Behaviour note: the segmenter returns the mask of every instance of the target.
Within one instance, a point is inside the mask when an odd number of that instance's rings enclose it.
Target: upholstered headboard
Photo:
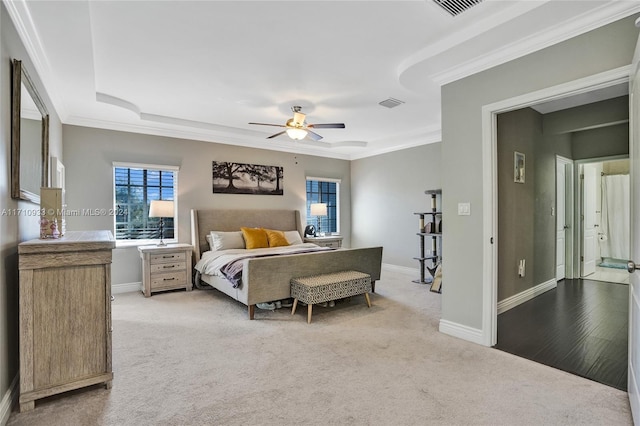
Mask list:
[[[212,231],[239,231],[241,227],[258,227],[286,231],[297,230],[302,237],[302,227],[299,210],[293,210],[222,209],[205,209],[199,210],[191,209],[191,241],[194,247],[195,261],[199,260],[202,252],[209,250],[206,236]]]

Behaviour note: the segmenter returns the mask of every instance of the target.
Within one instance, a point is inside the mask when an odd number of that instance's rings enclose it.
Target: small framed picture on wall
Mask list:
[[[515,151],[514,154],[514,182],[519,183],[525,183],[525,154]]]

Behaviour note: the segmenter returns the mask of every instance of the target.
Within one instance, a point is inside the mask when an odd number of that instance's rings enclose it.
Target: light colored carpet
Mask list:
[[[287,308],[271,312],[257,310],[255,322],[247,320],[246,307],[216,291],[168,292],[146,299],[139,293],[119,294],[113,304],[113,360],[115,377],[112,390],[97,387],[37,402],[35,411],[11,415],[8,425],[363,425],[505,425],[580,424],[619,425],[632,424],[627,396],[624,392],[493,349],[460,340],[437,332],[441,295],[430,293],[428,287],[410,282],[413,277],[384,271],[369,310],[362,295],[332,308],[315,308],[312,324],[307,324],[305,308],[291,316]]]

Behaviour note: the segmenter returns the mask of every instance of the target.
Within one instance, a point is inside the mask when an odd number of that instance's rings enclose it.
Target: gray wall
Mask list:
[[[544,122],[543,124],[544,132],[548,134],[557,134],[573,132],[598,127],[611,125],[613,123],[619,123],[628,121],[629,117],[629,96],[620,96],[620,97],[553,112],[544,115]]]
[[[37,217],[13,214],[1,214],[0,220],[0,401],[7,397],[12,380],[17,376],[19,368],[18,335],[18,289],[17,246],[20,242],[40,236]],[[36,210],[40,207],[35,204],[11,199],[10,187],[11,153],[11,59],[22,60],[50,114],[50,155],[62,158],[61,125],[33,64],[30,60],[3,3],[0,7],[0,94],[0,132],[1,138],[0,161],[2,165],[0,179],[0,208],[10,212],[15,209]],[[0,418],[0,423],[5,419]]]
[[[383,263],[412,268],[418,270],[418,262],[412,258],[419,256],[418,217],[412,213],[430,210],[430,198],[423,192],[428,189],[436,189],[441,187],[441,142],[417,147],[353,161],[351,166],[352,186],[352,207],[353,211],[352,236],[353,244],[359,246],[383,245]]]
[[[572,143],[573,159],[577,160],[602,157],[618,155],[629,155],[629,127],[628,123],[625,123],[617,125],[572,133]]]
[[[443,284],[442,307],[442,320],[482,331],[483,287],[482,272],[484,267],[483,248],[488,242],[483,241],[483,205],[492,201],[483,197],[483,180],[492,166],[482,162],[482,106],[539,90],[630,64],[638,34],[632,16],[518,59],[446,85],[442,87],[442,163],[449,166],[442,169],[444,212],[448,230],[443,235],[444,255],[442,268],[447,280]],[[457,206],[459,202],[470,202],[472,215],[468,216],[457,216]]]
[[[497,153],[498,157],[498,301],[502,300],[555,278],[556,218],[551,212],[555,207],[556,181],[556,154],[571,159],[581,159],[610,156],[628,153],[629,142],[627,123],[611,125],[628,119],[628,96],[541,115],[530,107],[498,115]],[[513,151],[525,152],[527,176],[525,184],[516,184],[513,180]],[[518,277],[517,264],[520,259],[526,259],[526,277]]]
[[[342,179],[340,190],[341,212],[341,232],[344,237],[343,244],[348,248],[351,244],[351,182],[349,161],[197,141],[65,125],[63,129],[66,178],[66,200],[68,209],[108,209],[113,207],[113,162],[125,162],[179,166],[178,183],[178,237],[180,242],[190,243],[190,208],[250,208],[299,209],[304,215],[306,203],[306,176]],[[212,164],[213,160],[284,166],[284,196],[219,194],[212,194]],[[136,246],[113,250],[112,285],[141,282],[141,266]],[[113,216],[79,216],[67,218],[67,229],[74,230],[97,229],[114,229]]]
[[[533,271],[537,268],[534,257],[534,249],[536,198],[536,147],[542,138],[542,116],[534,110],[528,108],[499,115],[497,141],[498,179],[498,301],[535,286]],[[525,154],[525,183],[514,183],[514,151]],[[518,277],[518,261],[524,259],[529,272],[523,277]]]

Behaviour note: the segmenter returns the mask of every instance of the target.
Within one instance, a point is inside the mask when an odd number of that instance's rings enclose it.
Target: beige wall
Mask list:
[[[50,114],[50,154],[61,157],[62,151],[61,134],[61,125],[34,65],[30,60],[3,3],[0,7],[0,94],[0,161],[2,165],[0,179],[0,220],[0,400],[0,423],[6,420],[9,399],[10,385],[17,375],[19,368],[18,333],[18,291],[17,246],[20,242],[38,237],[39,229],[36,217],[15,213],[23,210],[36,211],[39,206],[28,202],[12,200],[10,189],[11,151],[11,59],[22,60]]]
[[[341,179],[341,232],[344,236],[343,244],[349,248],[351,244],[351,182],[349,161],[205,142],[65,125],[63,129],[67,195],[66,200],[68,209],[108,209],[113,207],[113,162],[124,162],[178,166],[178,234],[180,242],[190,243],[190,208],[244,208],[299,209],[304,216],[306,202],[306,176]],[[256,195],[212,194],[212,161],[225,161],[280,166],[284,167],[284,196]],[[141,265],[136,247],[115,249],[113,254],[112,277],[113,286],[141,282]],[[67,229],[74,230],[97,229],[114,229],[113,216],[67,216]]]

